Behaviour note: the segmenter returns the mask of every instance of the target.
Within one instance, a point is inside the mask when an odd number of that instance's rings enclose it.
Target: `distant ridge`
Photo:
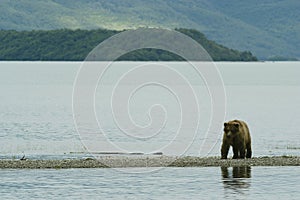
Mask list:
[[[107,30],[102,29],[94,30],[74,30],[60,29],[62,30],[38,31],[0,31],[0,60],[41,61],[83,61],[91,50],[97,46],[101,42],[111,36],[120,32],[121,31]],[[178,31],[189,36],[201,44],[211,56],[214,61],[257,61],[256,57],[249,51],[239,52],[240,51],[230,49],[207,39],[203,34],[196,30],[188,29],[175,29]],[[181,61],[183,59],[177,55],[169,52],[157,49],[142,49],[131,52],[120,57],[118,60],[137,61]]]

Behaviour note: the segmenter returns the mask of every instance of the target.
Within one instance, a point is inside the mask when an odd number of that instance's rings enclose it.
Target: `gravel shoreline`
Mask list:
[[[0,160],[0,169],[55,169],[78,168],[118,168],[141,167],[213,167],[222,166],[226,167],[245,166],[300,166],[300,156],[287,156],[265,157],[257,157],[249,159],[245,159],[235,160],[232,159],[222,160],[218,157],[209,157],[205,158],[193,157],[188,156],[186,157],[154,156],[136,156],[132,157],[128,156],[104,156],[97,159],[90,158],[82,159],[74,159],[52,160],[5,160],[7,159]]]

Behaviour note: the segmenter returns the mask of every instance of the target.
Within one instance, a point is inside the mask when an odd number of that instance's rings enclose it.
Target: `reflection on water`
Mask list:
[[[241,166],[239,167],[221,167],[222,179],[225,192],[233,193],[232,192],[239,194],[243,194],[250,188],[251,168],[250,166]]]
[[[89,168],[61,169],[41,169],[37,170],[23,169],[4,169],[0,170],[0,195],[1,199],[101,199],[137,199],[141,200],[156,199],[187,199],[191,200],[196,199],[225,199],[229,200],[238,199],[270,200],[279,199],[300,199],[300,183],[299,178],[300,170],[299,166],[281,167],[249,167],[231,168],[207,167],[175,168],[171,167],[162,169],[152,173],[131,173],[140,170],[135,168],[124,168],[122,172],[111,168],[97,168],[93,169]]]

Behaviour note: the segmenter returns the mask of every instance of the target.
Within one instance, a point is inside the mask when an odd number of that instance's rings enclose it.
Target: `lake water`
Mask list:
[[[180,63],[161,63],[175,68],[190,81],[198,99],[199,124],[197,129],[188,124],[181,123],[181,117],[193,122],[196,110],[187,110],[185,116],[180,114],[178,100],[163,87],[158,85],[152,85],[142,88],[132,96],[128,104],[130,113],[123,112],[112,115],[110,96],[116,82],[121,75],[131,70],[133,66],[138,66],[146,63],[120,63],[106,72],[107,76],[103,78],[103,83],[99,82],[95,97],[95,114],[101,127],[96,127],[94,123],[89,124],[90,116],[86,117],[88,123],[80,129],[80,123],[76,126],[85,133],[78,134],[74,122],[72,108],[72,95],[74,82],[81,63],[77,62],[0,62],[0,96],[1,100],[0,109],[0,156],[6,158],[17,157],[25,154],[29,157],[48,156],[60,158],[62,156],[71,157],[78,153],[87,152],[89,141],[95,141],[94,134],[101,130],[105,137],[97,139],[96,144],[99,148],[94,151],[116,151],[149,153],[160,151],[168,155],[184,155],[219,156],[221,141],[223,120],[213,123],[218,125],[213,133],[207,133],[212,114],[212,109],[218,110],[218,105],[214,108],[211,104],[211,97],[202,79],[196,76],[194,71],[190,70],[191,67]],[[226,109],[225,120],[236,119],[242,119],[248,123],[252,135],[253,151],[253,156],[261,156],[300,155],[299,125],[300,121],[300,80],[298,76],[300,71],[300,62],[232,63],[216,63],[224,83],[226,99]],[[163,105],[166,112],[153,112],[153,118],[148,117],[150,107],[158,104]],[[178,89],[184,90],[186,87],[172,82],[168,87],[177,93]],[[167,119],[165,124],[156,123],[158,127],[153,126],[147,129],[147,125],[156,119],[163,121]],[[119,93],[132,89],[130,85],[125,83],[120,88]],[[212,138],[211,144],[201,147],[204,138]],[[146,131],[132,128],[132,120],[138,127],[145,127]],[[122,109],[123,104],[119,102],[115,106],[117,111]],[[86,140],[87,148],[83,147],[80,138]],[[181,125],[181,137],[175,137]],[[121,119],[127,119],[129,114],[131,121]],[[169,148],[170,142],[175,145]],[[91,133],[90,137],[83,134]],[[193,97],[186,94],[187,98]],[[127,102],[128,98],[121,101]],[[133,79],[138,80],[139,76]]]
[[[166,168],[152,173],[140,174],[130,173],[133,169],[127,169],[127,173],[121,172],[114,169],[75,169],[53,170],[1,170],[0,194],[2,199],[64,199],[167,199],[299,199],[300,195],[299,189],[300,185],[300,167],[254,167],[230,168],[210,167],[208,168]]]
[[[206,87],[204,79],[195,75],[195,71],[184,64],[163,62],[158,64],[121,62],[110,68],[97,84],[92,101],[85,97],[85,89],[80,98],[92,104],[94,113],[88,113],[85,104],[79,106],[83,111],[74,115],[82,120],[74,122],[73,115],[74,101],[72,97],[76,75],[82,63],[76,62],[0,62],[0,159],[20,158],[24,154],[31,159],[51,159],[74,158],[91,156],[88,150],[99,152],[108,152],[112,151],[145,153],[162,152],[167,155],[219,156],[221,141],[223,120],[213,121],[214,131],[208,132],[214,111],[220,111],[225,104],[224,120],[242,119],[248,123],[252,136],[253,156],[270,156],[293,155],[300,156],[299,126],[300,122],[300,62],[215,63],[224,84],[225,103],[221,98],[212,104],[211,88]],[[26,170],[1,170],[1,182],[0,193],[2,198],[36,198],[53,197],[86,198],[90,197],[156,199],[242,198],[249,199],[295,199],[299,198],[299,167],[254,167],[250,169],[192,168],[169,168],[150,173],[142,174],[122,173],[113,169]],[[167,66],[176,70],[181,75],[192,84],[187,86],[170,81],[170,85],[159,85],[156,81],[173,74],[165,71],[148,72],[120,85],[118,89],[114,87],[124,73],[132,72],[135,66],[145,65]],[[197,109],[191,109],[195,105],[188,99],[195,97],[188,93],[191,86],[197,100]],[[151,84],[140,85],[144,78],[155,78]],[[116,92],[121,98],[111,101],[112,91]],[[198,126],[194,126],[195,116],[199,117]],[[121,95],[132,95],[127,99]],[[241,171],[247,175],[238,175]],[[176,95],[177,90],[182,95]],[[183,107],[188,102],[190,106]],[[125,169],[129,172],[135,169]],[[126,92],[135,89],[130,93]]]

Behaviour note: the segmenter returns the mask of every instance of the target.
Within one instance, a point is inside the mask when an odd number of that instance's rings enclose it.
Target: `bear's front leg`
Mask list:
[[[239,150],[237,146],[235,145],[233,145],[233,155],[232,159],[238,159],[239,157]]]
[[[230,146],[226,144],[223,143],[222,145],[221,152],[221,159],[227,159],[227,157],[229,149]]]

